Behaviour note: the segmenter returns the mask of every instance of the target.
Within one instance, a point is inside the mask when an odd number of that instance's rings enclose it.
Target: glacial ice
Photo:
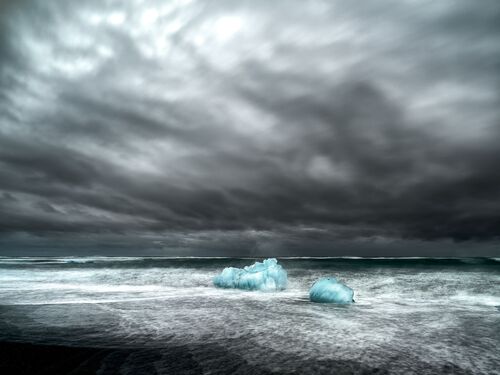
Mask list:
[[[223,269],[222,273],[214,277],[213,282],[215,286],[223,288],[234,288],[248,290],[273,291],[285,289],[287,284],[287,273],[274,257],[265,260],[243,268],[228,267]]]
[[[340,282],[334,277],[327,278],[323,278],[315,282],[311,288],[309,293],[310,299],[313,302],[347,304],[355,301],[353,299],[354,292],[352,289]]]

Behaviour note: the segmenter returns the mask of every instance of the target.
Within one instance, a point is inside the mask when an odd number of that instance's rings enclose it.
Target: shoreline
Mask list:
[[[267,368],[258,363],[252,364],[231,352],[216,345],[212,346],[201,344],[190,347],[168,345],[164,347],[114,348],[92,347],[77,347],[48,344],[39,344],[8,341],[0,341],[0,375],[88,375],[92,374],[111,375],[125,374],[142,375],[167,374],[188,374],[192,375],[208,373],[225,374],[290,374],[291,372],[280,367],[281,362],[295,362],[293,373],[330,374],[378,374],[403,373],[390,368],[377,368],[356,361],[329,359],[308,360],[301,362],[284,353],[279,361]],[[444,363],[440,366],[425,367],[433,373],[450,374],[473,374],[451,363]],[[426,365],[421,363],[415,365]]]
[[[182,346],[167,346],[159,348],[117,348],[77,347],[47,344],[39,344],[4,341],[0,341],[0,374],[5,375],[88,375],[92,374],[113,375],[124,374],[143,375],[166,374],[188,374],[192,375],[208,373],[227,374],[260,374],[264,375],[277,374],[289,374],[289,371],[280,371],[279,362],[276,369],[270,370],[258,364],[251,364],[244,359],[218,346],[211,346],[200,344],[192,347]],[[355,361],[331,360],[305,361],[298,366],[301,371],[307,370],[315,374],[388,374],[387,370],[369,367]],[[294,360],[284,354],[282,360],[287,361]]]

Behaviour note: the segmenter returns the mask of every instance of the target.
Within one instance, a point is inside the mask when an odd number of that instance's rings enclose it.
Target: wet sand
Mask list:
[[[284,372],[278,371],[270,371],[258,366],[252,365],[241,358],[221,349],[216,347],[207,351],[207,347],[195,349],[198,353],[201,349],[205,353],[202,366],[196,358],[190,352],[190,348],[186,347],[152,348],[89,348],[7,342],[0,342],[0,375],[54,375],[61,374],[76,375],[99,374],[103,375],[120,374],[141,375],[164,374],[204,374],[208,373],[221,374],[279,374]],[[335,374],[388,374],[384,370],[366,367],[356,362],[326,360],[328,361],[315,361],[303,366],[298,373],[309,369],[312,373]],[[283,356],[283,362],[291,359]]]

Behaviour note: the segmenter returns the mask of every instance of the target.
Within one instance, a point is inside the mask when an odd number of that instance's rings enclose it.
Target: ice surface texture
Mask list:
[[[312,287],[309,293],[311,302],[329,303],[333,303],[346,304],[354,302],[353,297],[353,290],[335,279],[333,276],[329,278],[323,278],[317,281]]]
[[[235,288],[247,290],[251,290],[272,291],[285,289],[287,284],[287,274],[281,265],[280,266],[275,258],[267,259],[262,262],[257,262],[253,265],[244,267],[243,269],[231,267],[224,268],[221,274],[214,277],[213,281],[215,286],[225,288]]]

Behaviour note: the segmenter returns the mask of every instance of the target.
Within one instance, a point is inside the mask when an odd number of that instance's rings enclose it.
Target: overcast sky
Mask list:
[[[0,254],[307,255],[500,255],[500,2],[496,0],[418,1],[414,0],[342,1],[103,1],[1,1],[0,10]]]

